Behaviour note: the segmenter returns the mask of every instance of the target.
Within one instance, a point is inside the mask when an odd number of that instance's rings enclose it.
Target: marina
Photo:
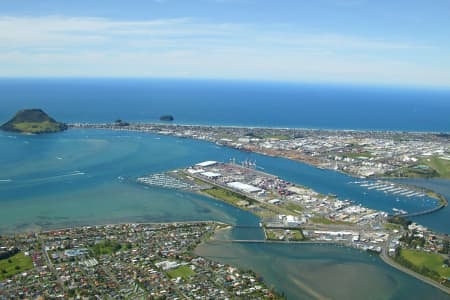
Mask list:
[[[38,200],[36,191],[30,196],[30,202],[20,201],[20,206],[8,201],[4,202],[5,208],[1,222],[15,225],[20,228],[20,223],[8,217],[13,214],[26,214],[27,222],[54,228],[60,224],[69,222],[76,218],[90,224],[114,222],[113,218],[134,221],[162,220],[217,219],[231,223],[248,224],[259,224],[260,220],[241,210],[194,194],[169,191],[172,187],[179,188],[170,177],[170,172],[166,173],[161,170],[172,170],[180,166],[186,166],[202,160],[206,156],[210,159],[227,161],[232,156],[241,161],[256,159],[269,172],[291,181],[314,187],[330,197],[334,194],[343,199],[349,199],[357,203],[373,199],[372,203],[387,211],[391,208],[386,203],[393,204],[387,193],[380,193],[376,190],[370,191],[357,185],[346,185],[352,180],[360,180],[324,170],[318,170],[290,161],[240,152],[224,148],[216,149],[207,144],[186,140],[176,144],[178,148],[173,147],[175,140],[169,137],[160,137],[157,148],[153,143],[154,139],[140,139],[141,135],[126,132],[127,139],[121,138],[119,144],[113,131],[104,137],[103,132],[93,131],[89,132],[90,139],[85,138],[86,131],[75,131],[66,132],[78,147],[59,145],[57,150],[67,158],[79,153],[85,153],[85,157],[96,155],[97,159],[95,163],[87,159],[79,160],[87,163],[70,164],[66,169],[56,172],[51,168],[54,155],[49,156],[48,170],[41,174],[47,178],[55,174],[67,174],[76,170],[81,170],[92,176],[92,181],[99,183],[94,186],[82,187],[83,181],[77,182],[76,189],[70,185],[56,185],[52,182],[37,182],[27,180],[23,183],[30,189],[37,183],[46,188],[37,190],[45,195],[42,201],[31,201]],[[357,250],[323,244],[299,245],[295,243],[284,244],[273,243],[244,244],[238,243],[221,243],[218,256],[243,249],[250,254],[241,259],[264,276],[271,283],[288,273],[294,264],[296,275],[301,267],[308,263],[309,269],[319,269],[330,274],[329,263],[322,269],[317,264],[317,259],[309,260],[309,257],[326,257],[340,262],[344,259],[348,259],[367,260],[367,273],[362,265],[355,262],[354,268],[358,268],[359,273],[372,274],[380,271],[378,278],[385,278],[390,283],[393,278],[408,288],[405,293],[415,288],[414,295],[422,291],[434,299],[438,299],[432,290],[394,270],[388,269],[381,263],[374,262],[372,257]],[[239,228],[231,231],[231,239],[242,240],[253,239],[254,229]],[[269,264],[264,261],[251,261],[262,256],[257,253],[268,254],[278,259],[277,269],[265,271],[264,267]],[[5,184],[2,193],[13,198],[19,198],[18,189],[24,186],[16,186],[16,179],[10,184]],[[119,182],[134,175],[147,179],[140,183],[148,185],[148,189],[144,189],[135,184],[126,184]],[[292,288],[290,295],[303,295],[301,288],[296,287],[289,281],[279,286],[284,292]],[[418,209],[414,201],[402,202],[394,204],[396,208],[412,212]],[[43,205],[49,208],[52,219],[42,219],[38,213]],[[63,188],[67,196],[62,200],[48,191],[55,192]],[[390,286],[376,283],[377,290],[393,291]],[[17,179],[10,167],[3,178]],[[90,147],[97,139],[101,139],[104,147]],[[372,280],[365,275],[357,278],[362,284]],[[185,152],[187,147],[195,149],[187,160]],[[75,199],[79,200],[81,210],[73,207]],[[343,269],[331,270],[338,278]],[[138,153],[129,144],[140,144]],[[86,212],[95,211],[92,222]],[[149,168],[140,168],[142,160],[148,164]],[[108,174],[98,166],[110,167]],[[80,189],[88,196],[81,197],[77,194]],[[320,284],[327,286],[334,284],[334,280]],[[33,140],[34,146],[37,149],[39,140]],[[365,189],[367,196],[358,198]],[[334,188],[333,183],[339,183],[340,189]],[[168,189],[152,189],[151,185]],[[302,201],[306,202],[312,199],[302,197]],[[325,248],[327,253],[316,254]],[[342,258],[348,253],[353,254],[348,258]],[[221,173],[214,170],[203,169],[210,172]],[[33,178],[33,174],[30,170],[28,178]],[[164,163],[164,168],[160,167],[161,159]],[[38,152],[35,157],[44,156]],[[327,234],[319,233],[326,239]],[[99,195],[98,199],[90,195]],[[107,204],[102,200],[108,198]]]
[[[357,181],[352,183],[356,184],[369,190],[374,190],[382,192],[389,194],[403,196],[408,198],[415,197],[423,197],[427,196],[424,193],[412,188],[406,187],[391,182],[379,181],[374,182],[367,181],[359,182]]]
[[[173,177],[165,173],[155,173],[157,174],[152,174],[145,177],[141,177],[137,179],[137,182],[147,185],[157,187],[159,187],[171,189],[176,189],[187,190],[192,188],[192,186]]]

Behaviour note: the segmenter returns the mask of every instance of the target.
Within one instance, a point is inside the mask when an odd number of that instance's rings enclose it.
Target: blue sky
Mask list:
[[[414,1],[317,0],[313,1],[229,0],[144,0],[140,1],[93,0],[64,1],[58,0],[0,0],[0,77],[43,77],[54,76],[97,77],[164,77],[253,79],[291,81],[365,83],[436,86],[450,87],[450,0]]]

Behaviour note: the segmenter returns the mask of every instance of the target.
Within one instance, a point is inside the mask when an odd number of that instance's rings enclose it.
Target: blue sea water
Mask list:
[[[369,190],[353,183],[355,178],[335,171],[319,169],[299,162],[221,147],[207,142],[143,133],[74,129],[58,134],[33,136],[0,132],[0,144],[2,151],[0,158],[2,169],[0,180],[0,203],[20,208],[22,213],[12,214],[6,209],[0,212],[0,232],[3,226],[24,228],[28,225],[50,227],[61,226],[69,220],[90,220],[89,215],[83,214],[86,207],[91,207],[88,211],[97,210],[96,222],[107,222],[107,219],[100,221],[99,215],[106,217],[105,202],[109,203],[108,209],[113,209],[113,202],[121,205],[123,196],[142,199],[152,196],[150,192],[158,193],[158,198],[179,197],[172,191],[154,189],[144,191],[133,183],[137,176],[180,168],[206,160],[227,161],[233,157],[238,161],[253,160],[266,172],[277,175],[282,178],[311,188],[325,194],[334,193],[341,199],[347,199],[374,209],[390,212],[393,207],[411,212],[424,210],[437,206],[437,200],[428,197],[412,198],[391,195],[375,190]],[[50,214],[44,210],[40,212],[32,206],[27,210],[26,204],[46,203],[42,207],[50,206],[55,210],[56,205],[48,202],[51,198],[62,208]],[[94,200],[83,204],[78,199],[78,210],[68,210],[63,205],[71,202],[69,198],[78,198]],[[178,216],[169,213],[166,222],[175,217],[188,220],[191,215],[187,212]],[[159,215],[149,213],[147,217],[156,221],[160,221]],[[125,211],[117,209],[117,213],[121,218],[126,216]],[[24,217],[26,223],[20,223],[18,215]],[[154,211],[161,213],[162,207],[155,207]],[[125,182],[119,181],[120,177],[127,178]],[[61,214],[59,223],[55,215]],[[53,225],[49,216],[53,214]],[[79,215],[70,215],[77,211]],[[60,196],[64,201],[58,200]]]
[[[399,201],[381,192],[369,191],[351,183],[355,178],[331,171],[322,170],[289,160],[246,153],[204,142],[149,134],[92,130],[70,130],[59,134],[32,136],[0,132],[0,232],[52,228],[86,224],[202,220],[220,220],[231,224],[256,225],[259,221],[255,216],[221,202],[189,193],[141,186],[133,182],[137,176],[183,167],[203,160],[254,159],[266,171],[325,193],[333,193],[344,199],[350,199],[376,209],[388,210],[395,207],[412,211],[428,207],[431,202],[403,198]],[[331,128],[450,131],[446,119],[449,109],[448,93],[441,91],[404,91],[388,89],[374,90],[361,87],[313,86],[282,84],[198,81],[98,80],[0,80],[0,122],[5,121],[17,110],[24,107],[41,107],[59,120],[69,122],[89,121],[94,122],[112,121],[118,118],[135,121],[157,121],[161,114],[173,113],[178,123],[190,123]],[[287,293],[290,299],[305,299],[321,297],[337,299],[361,299],[368,291],[377,299],[448,299],[443,293],[382,263],[379,258],[348,248],[311,245],[266,245],[257,247],[237,244],[217,245],[211,244],[199,248],[203,255],[253,269],[262,274],[268,281]],[[450,213],[447,207],[438,219],[433,218],[434,214],[419,218],[426,225],[447,233],[450,229]],[[235,238],[261,237],[260,231],[236,230],[230,233]],[[414,113],[414,106],[421,113]]]
[[[209,198],[185,192],[147,187],[135,183],[136,176],[187,166],[202,160],[211,159],[225,161],[231,157],[241,160],[248,158],[256,159],[261,167],[281,177],[318,188],[356,196],[361,192],[357,185],[346,184],[353,178],[331,171],[319,170],[297,162],[238,151],[205,142],[151,134],[77,129],[57,134],[33,136],[0,132],[1,165],[0,200],[0,232],[36,230],[71,226],[128,222],[164,222],[198,220],[218,220],[232,224],[257,226],[259,219],[247,212]],[[379,258],[360,251],[341,247],[313,245],[252,245],[232,243],[221,244],[207,243],[198,249],[199,254],[221,261],[252,269],[261,274],[269,284],[286,293],[290,299],[315,299],[319,297],[338,299],[360,299],[369,292],[377,299],[395,299],[399,298],[420,299],[429,296],[433,299],[448,299],[443,293],[382,263]],[[260,229],[238,230],[231,231],[230,237],[238,239],[254,239],[263,238]],[[373,206],[382,205],[389,207],[389,200],[375,194],[367,203]]]
[[[162,114],[173,114],[177,123],[188,124],[205,124],[314,128],[347,129],[428,131],[450,132],[450,124],[448,117],[450,110],[450,91],[446,90],[416,89],[342,85],[304,84],[264,82],[244,82],[200,80],[100,79],[2,79],[0,83],[0,121],[5,121],[19,109],[27,107],[40,107],[59,120],[70,122],[108,122],[119,118],[131,121],[157,121]]]

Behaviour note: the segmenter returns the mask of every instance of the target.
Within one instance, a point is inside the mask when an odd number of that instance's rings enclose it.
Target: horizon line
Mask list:
[[[421,85],[404,83],[370,82],[354,81],[314,80],[276,79],[248,78],[214,77],[199,77],[155,76],[88,76],[84,75],[76,76],[66,75],[44,76],[4,76],[0,75],[0,80],[53,80],[57,79],[64,80],[102,80],[106,79],[111,80],[160,80],[195,81],[229,82],[240,83],[268,83],[277,84],[300,85],[321,85],[338,86],[369,87],[391,89],[429,90],[436,91],[445,91],[450,92],[450,86],[426,84]]]

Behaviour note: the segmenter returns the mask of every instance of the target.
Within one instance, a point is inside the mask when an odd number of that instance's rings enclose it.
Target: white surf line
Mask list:
[[[69,173],[55,176],[44,177],[42,178],[37,178],[26,180],[28,182],[37,182],[49,180],[53,180],[55,179],[68,177],[75,176],[85,175],[86,173],[79,171],[74,171]]]

